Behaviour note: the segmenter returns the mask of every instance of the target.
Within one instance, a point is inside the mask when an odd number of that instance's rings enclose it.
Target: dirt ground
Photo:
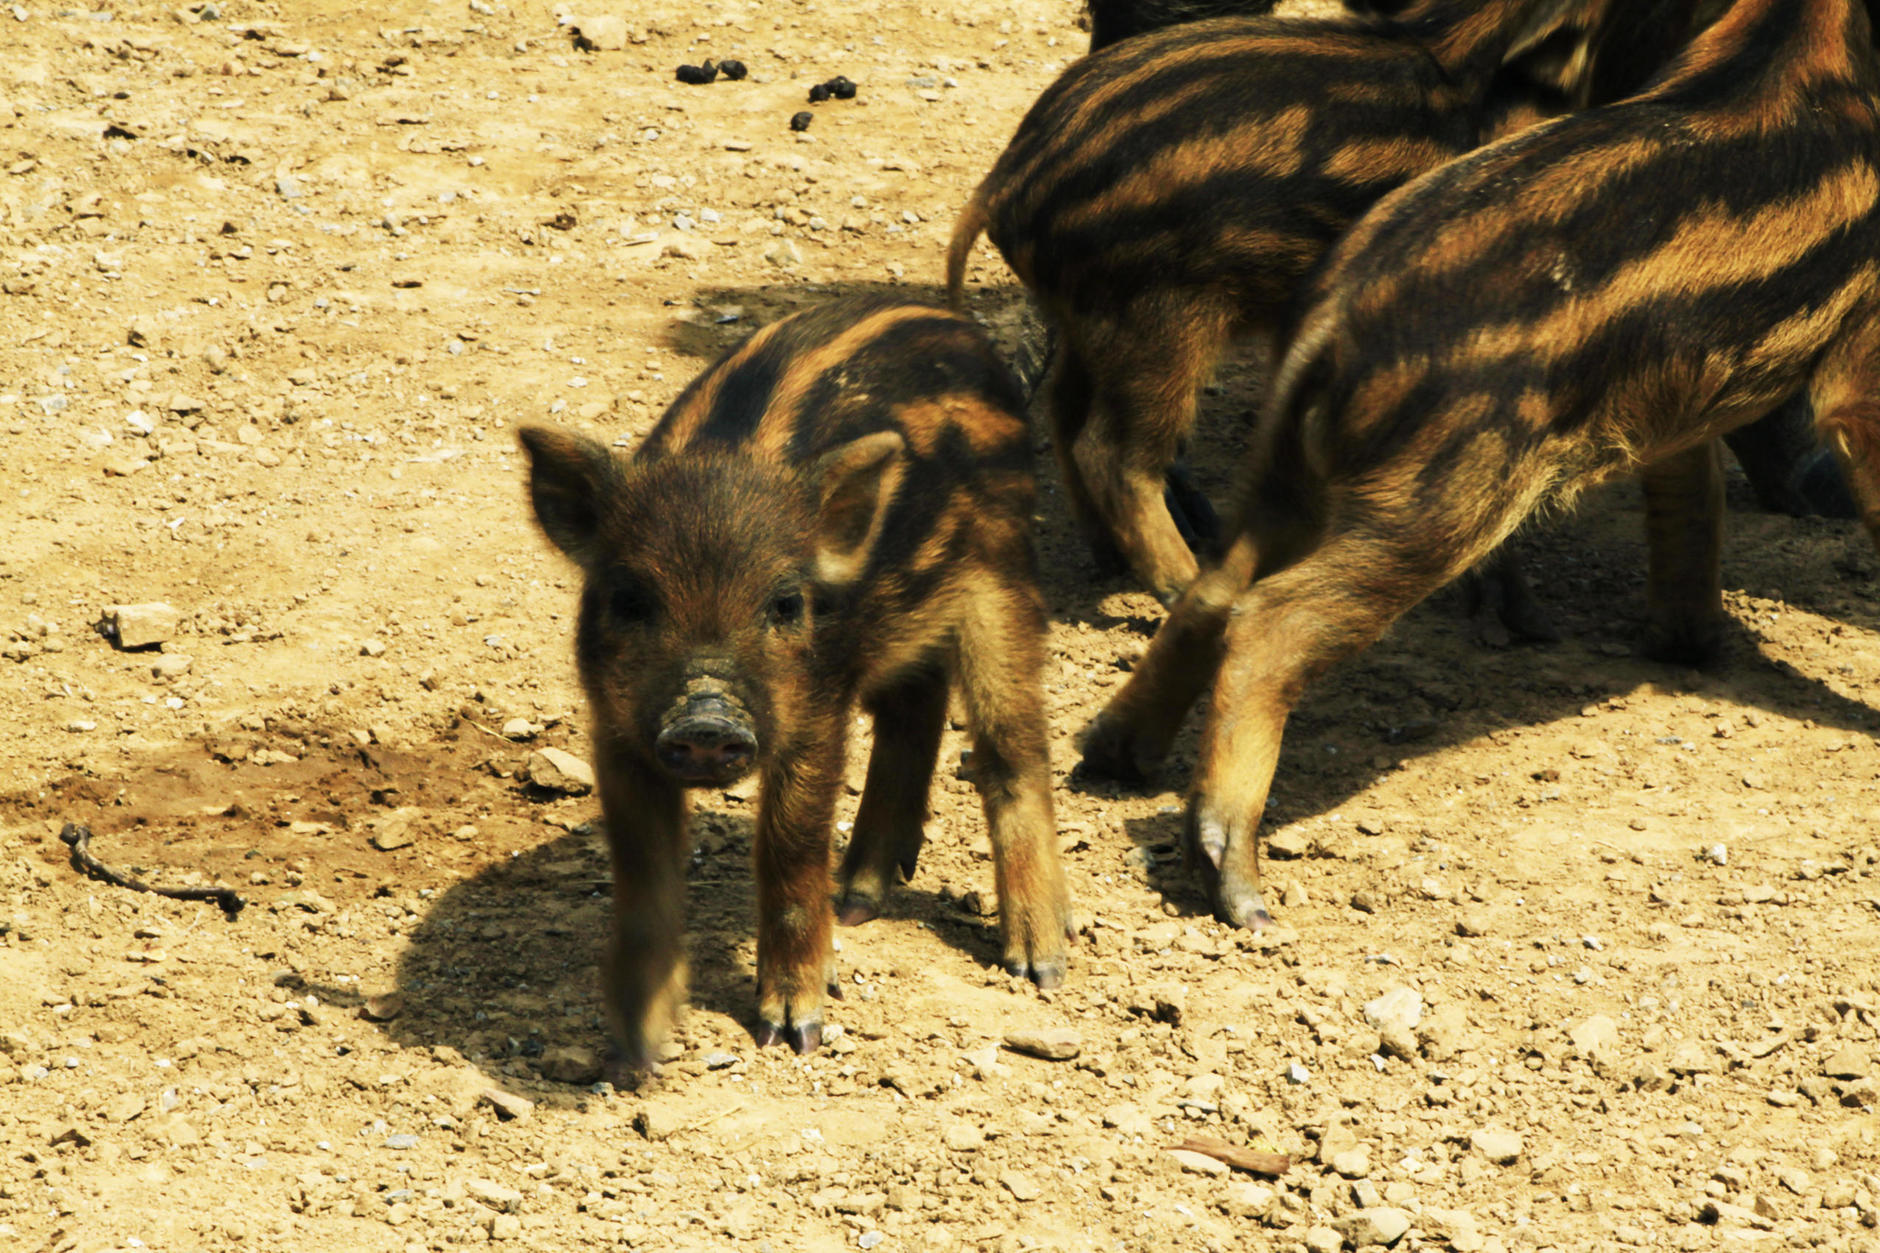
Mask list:
[[[0,1248],[28,1250],[438,1250],[490,1241],[538,1249],[1314,1249],[1880,1248],[1876,1108],[1880,646],[1875,555],[1852,524],[1759,515],[1733,486],[1728,662],[1702,675],[1639,661],[1643,559],[1636,492],[1621,485],[1520,541],[1564,644],[1495,648],[1446,594],[1314,691],[1292,724],[1268,830],[1276,928],[1258,939],[1216,925],[1174,855],[1190,738],[1154,794],[1079,786],[1071,737],[1115,688],[1160,611],[1120,582],[1098,583],[1049,486],[1040,531],[1054,620],[1049,674],[1063,844],[1082,926],[1065,988],[1044,994],[998,973],[983,822],[949,732],[924,864],[881,920],[840,934],[846,995],[816,1056],[753,1048],[749,791],[701,796],[693,887],[694,1006],[661,1082],[639,1094],[600,1087],[596,953],[608,915],[595,801],[525,785],[531,752],[586,749],[571,653],[572,576],[527,520],[513,423],[553,418],[630,444],[705,361],[756,324],[840,292],[886,289],[934,299],[951,218],[1035,94],[1082,46],[1071,1],[620,4],[625,48],[584,52],[542,2],[123,4],[100,12],[0,5]],[[89,823],[98,856],[166,884],[233,884],[248,901],[238,917],[81,878],[57,832]],[[1233,369],[1210,397],[1197,460],[1222,498],[1255,389]],[[181,615],[162,652],[121,652],[90,628],[108,605],[157,601]],[[1297,1155],[1283,1178],[1228,1173],[1166,1150],[1191,1135]],[[976,309],[1010,329],[1021,295],[989,250],[974,271]],[[1079,1055],[1044,1061],[1003,1046],[1008,1031],[1074,1028]],[[808,85],[840,72],[861,86],[792,134]],[[678,85],[677,64],[732,56],[751,67],[745,82]]]

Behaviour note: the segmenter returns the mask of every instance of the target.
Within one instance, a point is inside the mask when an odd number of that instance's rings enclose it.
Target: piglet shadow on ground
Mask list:
[[[402,1006],[382,1027],[388,1036],[406,1046],[449,1046],[490,1074],[587,1082],[606,1045],[599,963],[612,918],[611,877],[604,836],[586,823],[565,835],[518,853],[439,893],[411,933],[396,973],[395,988]],[[749,854],[753,823],[747,814],[706,811],[695,814],[696,850],[687,880],[691,1018],[716,1014],[737,1024],[735,1031],[721,1020],[692,1035],[748,1038],[755,1006],[755,897]],[[980,963],[991,965],[999,957],[996,932],[944,895],[903,885],[893,894],[873,928],[918,921]]]

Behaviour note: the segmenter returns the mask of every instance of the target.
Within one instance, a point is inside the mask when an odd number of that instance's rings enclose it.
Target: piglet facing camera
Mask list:
[[[1045,619],[1035,580],[1029,521],[1034,488],[1019,388],[980,332],[967,320],[927,307],[870,300],[839,302],[778,321],[733,350],[688,386],[630,460],[585,437],[544,427],[524,427],[535,513],[545,533],[583,572],[576,656],[593,718],[597,775],[614,864],[615,924],[604,963],[605,998],[622,1070],[649,1069],[684,998],[684,872],[688,850],[684,789],[724,786],[754,771],[762,783],[753,849],[757,881],[758,1041],[814,1050],[833,969],[831,925],[869,920],[917,860],[951,684],[958,682],[972,727],[976,775],[993,844],[1006,968],[1051,987],[1064,977],[1070,909],[1054,833],[1040,673]],[[832,883],[831,832],[852,709],[857,700],[874,716],[874,742],[853,836]]]

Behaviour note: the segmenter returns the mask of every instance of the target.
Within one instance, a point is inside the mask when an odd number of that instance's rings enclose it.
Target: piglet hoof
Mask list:
[[[617,1045],[611,1045],[603,1064],[604,1079],[618,1090],[628,1091],[637,1090],[652,1084],[659,1076],[659,1065],[643,1052],[625,1050]]]
[[[835,906],[836,923],[846,927],[859,925],[875,919],[881,912],[881,903],[872,894],[849,887],[838,894]]]
[[[1724,623],[1720,616],[1694,614],[1681,617],[1670,617],[1654,623],[1648,631],[1643,648],[1644,653],[1649,659],[1670,664],[1700,668],[1712,666],[1720,660],[1723,650]]]
[[[1227,874],[1222,876],[1216,892],[1215,916],[1224,923],[1257,933],[1271,925],[1273,920],[1258,889],[1241,881],[1237,875]]]
[[[806,1055],[820,1047],[822,1036],[822,1025],[820,1021],[815,1022],[782,1024],[767,1022],[761,1024],[756,1034],[756,1042],[759,1047],[768,1047],[780,1043],[786,1043],[797,1055]]]
[[[1148,771],[1140,760],[1135,745],[1135,739],[1125,722],[1106,715],[1100,715],[1086,729],[1081,738],[1082,757],[1078,770],[1087,777],[1107,779],[1138,787],[1146,781]]]
[[[1041,990],[1055,989],[1063,984],[1067,968],[1067,960],[1062,957],[1038,959],[1007,958],[1002,966],[1008,975],[1027,978]]]

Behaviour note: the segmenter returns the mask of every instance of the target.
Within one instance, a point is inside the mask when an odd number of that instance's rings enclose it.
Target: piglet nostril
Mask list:
[[[662,766],[685,781],[722,782],[741,774],[754,759],[757,747],[755,738],[749,730],[725,718],[714,716],[697,716],[681,719],[667,726],[658,736],[656,751]]]

